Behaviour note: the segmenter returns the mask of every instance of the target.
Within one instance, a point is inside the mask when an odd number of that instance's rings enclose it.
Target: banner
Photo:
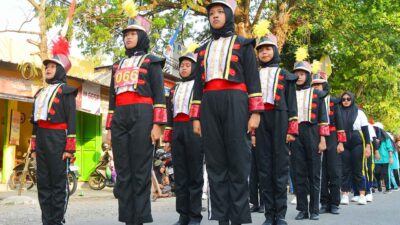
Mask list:
[[[185,11],[183,16],[179,24],[176,28],[174,33],[170,40],[168,45],[165,51],[164,56],[165,57],[168,59],[170,58],[172,53],[173,53],[174,49],[175,46],[174,46],[179,33],[183,23],[189,11],[189,9]]]
[[[78,110],[92,114],[96,115],[100,115],[101,111],[101,109],[100,85],[88,82],[85,81],[79,90],[76,102],[77,108]]]
[[[19,145],[20,137],[20,130],[21,114],[20,112],[13,110],[11,112],[10,135],[9,138],[9,144],[12,145]]]

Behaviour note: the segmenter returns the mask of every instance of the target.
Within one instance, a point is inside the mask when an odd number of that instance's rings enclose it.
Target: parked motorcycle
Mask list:
[[[112,155],[111,151],[109,147],[106,143],[104,143],[103,142],[102,149],[104,153],[99,162],[96,166],[94,171],[91,174],[88,183],[90,188],[94,190],[101,190],[105,188],[106,186],[109,187],[114,187],[115,183],[113,180],[112,172],[112,168],[113,169],[111,164],[112,160]]]
[[[32,159],[28,153],[23,154],[24,160],[23,162],[14,167],[13,172],[10,176],[8,181],[8,185],[11,190],[17,190],[20,188],[23,172],[26,162],[29,162],[28,166],[28,170],[25,176],[25,180],[23,188],[31,189],[37,183],[36,170],[36,161]],[[76,191],[77,187],[77,180],[79,176],[79,167],[74,164],[76,158],[71,158],[69,164],[68,170],[68,174],[69,194],[72,195]]]

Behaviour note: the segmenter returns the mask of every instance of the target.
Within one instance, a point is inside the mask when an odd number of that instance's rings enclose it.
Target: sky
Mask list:
[[[33,17],[33,6],[26,0],[0,0],[0,30],[9,29],[18,30],[21,25],[26,19],[28,17]],[[37,35],[22,34],[12,33],[0,33],[0,36],[5,36],[14,38],[22,40],[25,40],[29,38],[33,40],[38,41],[39,39]],[[39,24],[38,19],[34,18],[31,22],[24,24],[21,30],[32,31],[39,31]],[[72,40],[71,47],[71,55],[79,58],[83,57],[76,43]],[[49,42],[54,38],[55,38],[60,28],[59,27],[53,29],[48,32],[48,38]]]

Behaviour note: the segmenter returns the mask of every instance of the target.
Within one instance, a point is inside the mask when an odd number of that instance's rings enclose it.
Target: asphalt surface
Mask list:
[[[290,225],[358,225],[400,225],[400,192],[394,192],[390,194],[375,193],[374,198],[374,202],[364,206],[360,206],[353,203],[347,206],[341,206],[340,215],[325,214],[321,215],[319,221],[313,221],[307,220],[299,221],[293,220],[297,213],[294,205],[289,205],[286,219]],[[101,191],[83,190],[78,190],[76,194],[71,197],[66,216],[66,221],[68,225],[120,225],[124,223],[118,222],[118,209],[117,200],[113,198],[111,189]],[[23,225],[30,224],[37,225],[41,224],[40,217],[40,209],[38,203],[31,205],[0,205],[0,225]],[[178,220],[178,216],[175,212],[175,198],[168,198],[166,199],[160,199],[152,203],[152,211],[155,225],[171,225]],[[253,224],[261,225],[264,220],[263,214],[257,213],[252,213]],[[207,213],[203,212],[204,217],[201,224],[206,225],[217,225],[217,221],[211,221],[207,220]],[[0,201],[8,197],[16,194],[16,192],[0,192]],[[38,193],[34,190],[32,191],[24,192],[24,195],[31,197],[36,200]],[[294,196],[289,195],[289,201]]]

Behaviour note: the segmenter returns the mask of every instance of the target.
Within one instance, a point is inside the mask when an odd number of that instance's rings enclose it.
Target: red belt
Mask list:
[[[38,127],[41,128],[49,129],[62,130],[66,130],[68,127],[67,123],[53,123],[43,120],[39,120],[38,123]]]
[[[237,83],[225,80],[219,79],[214,79],[216,80],[212,80],[206,83],[205,86],[203,90],[205,92],[209,91],[224,90],[239,90],[245,92],[247,92],[247,88],[245,83]]]
[[[190,121],[190,119],[189,115],[188,115],[184,113],[180,113],[176,115],[173,120],[175,122],[186,122]]]
[[[153,105],[153,101],[151,97],[146,97],[142,96],[135,92],[123,92],[125,93],[118,94],[116,97],[116,106],[128,105],[135,104],[148,104]]]
[[[269,103],[265,103],[264,106],[264,110],[267,111],[273,110],[275,107],[274,105]]]
[[[338,129],[334,126],[330,125],[329,128],[330,131],[333,132],[337,130]]]

